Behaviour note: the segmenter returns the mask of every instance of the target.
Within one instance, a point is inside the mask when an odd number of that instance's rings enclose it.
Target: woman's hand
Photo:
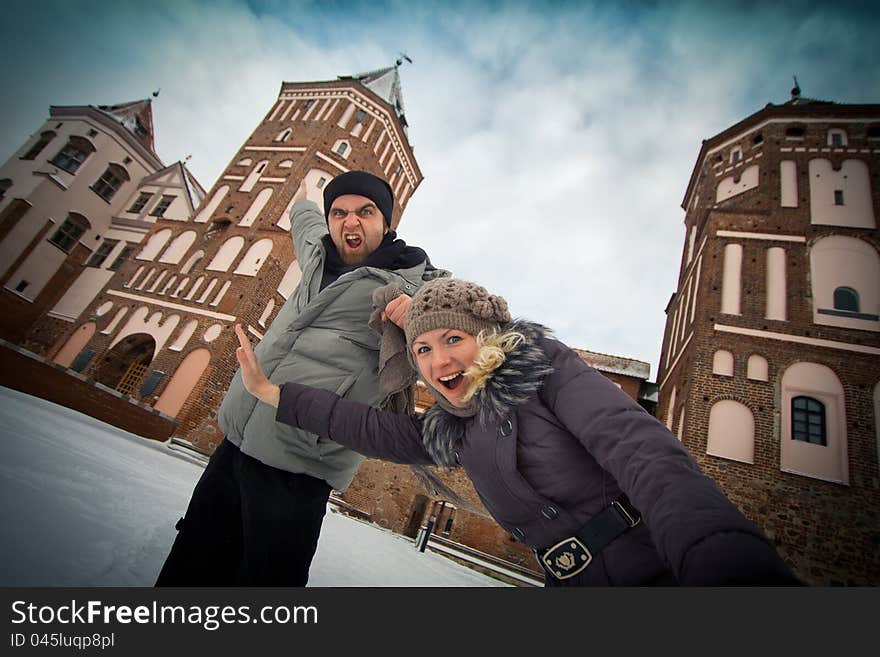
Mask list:
[[[241,345],[236,350],[236,356],[241,368],[243,382],[246,389],[258,399],[277,408],[279,403],[280,393],[280,387],[270,382],[264,373],[240,324],[235,324],[235,331]]]
[[[405,330],[406,326],[406,315],[411,302],[411,297],[405,294],[401,294],[387,304],[381,315],[382,319],[386,321],[390,321],[397,325],[400,329]]]

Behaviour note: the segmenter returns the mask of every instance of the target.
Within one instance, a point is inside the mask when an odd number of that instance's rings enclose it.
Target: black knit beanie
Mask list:
[[[394,202],[392,189],[386,181],[365,171],[357,170],[344,173],[334,178],[330,183],[326,185],[323,192],[325,216],[329,223],[329,214],[334,200],[340,196],[351,194],[363,196],[372,200],[383,215],[386,224],[390,229],[392,221],[393,203]]]

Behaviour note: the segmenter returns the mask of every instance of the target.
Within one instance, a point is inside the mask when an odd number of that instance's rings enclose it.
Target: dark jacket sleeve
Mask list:
[[[281,386],[279,403],[276,415],[276,420],[305,430],[330,439],[368,457],[381,459],[403,464],[434,464],[423,446],[419,418],[380,410],[363,403],[341,398],[333,392],[289,382]]]
[[[642,515],[658,551],[682,585],[790,585],[799,583],[757,527],[740,513],[712,479],[703,474],[695,460],[671,432],[607,379],[561,343],[548,340],[544,346],[553,361],[554,371],[547,379],[542,396],[558,419],[616,481]]]

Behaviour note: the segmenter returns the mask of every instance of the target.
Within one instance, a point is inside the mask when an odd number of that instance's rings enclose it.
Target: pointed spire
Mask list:
[[[358,81],[392,106],[405,129],[407,125],[398,70],[400,59],[397,65],[349,76],[340,76],[340,79],[353,79]],[[407,61],[411,61],[407,56]]]
[[[146,99],[113,105],[101,105],[97,108],[125,127],[146,147],[155,154],[155,148],[153,130],[153,121],[151,105],[151,99]]]

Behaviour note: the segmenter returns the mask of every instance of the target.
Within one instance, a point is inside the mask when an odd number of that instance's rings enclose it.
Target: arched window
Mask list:
[[[82,215],[75,213],[69,213],[65,220],[49,239],[50,242],[64,251],[69,253],[85,232],[91,227],[89,221]]]
[[[731,352],[723,350],[717,350],[713,357],[713,374],[717,374],[723,376],[733,376],[734,372],[734,360],[733,355]]]
[[[670,397],[669,402],[667,409],[667,415],[665,424],[670,431],[672,431],[673,425],[674,415],[676,396],[676,389],[677,388],[673,387]]]
[[[233,261],[244,245],[245,239],[241,236],[234,236],[225,242],[221,247],[206,269],[212,271],[227,271],[231,265]]]
[[[174,342],[169,348],[171,351],[182,351],[198,326],[198,320],[190,320],[180,332]]]
[[[242,260],[233,273],[249,276],[255,276],[271,252],[273,245],[272,239],[265,238],[256,242],[251,246]]]
[[[193,351],[181,362],[165,389],[155,404],[154,409],[172,417],[177,415],[211,361],[211,352],[207,349],[201,348]]]
[[[182,233],[175,238],[168,247],[159,259],[158,262],[162,263],[175,264],[179,263],[182,258],[195,241],[197,236],[195,231],[190,230]]]
[[[265,327],[269,317],[274,309],[275,303],[275,299],[270,299],[265,308],[261,316],[258,321],[258,325]]]
[[[750,409],[741,403],[733,400],[723,400],[714,404],[710,411],[707,445],[707,454],[747,463],[754,463],[754,417]]]
[[[741,280],[743,248],[740,244],[726,244],[724,251],[724,257],[721,302],[721,312],[725,314],[740,315],[741,311],[740,303],[741,295]]]
[[[227,292],[231,286],[231,281],[226,281],[223,285],[220,290],[214,298],[210,303],[211,306],[218,306]]]
[[[859,313],[859,299],[858,292],[852,288],[843,286],[835,289],[833,295],[833,305],[835,310],[845,311]]]
[[[73,136],[57,155],[51,160],[52,164],[72,174],[76,172],[88,156],[96,150],[93,144],[84,138],[77,136]]]
[[[171,237],[171,229],[164,229],[153,234],[144,248],[136,258],[140,260],[153,260]]]
[[[191,300],[199,290],[204,282],[206,276],[200,276],[195,282],[188,292],[184,298],[186,300]]]
[[[273,193],[273,188],[265,188],[259,192],[249,208],[239,223],[240,226],[251,226],[260,214],[270,199]]]
[[[92,185],[91,189],[106,201],[110,201],[122,185],[126,182],[130,180],[129,174],[125,168],[115,163],[110,163],[105,171],[99,179]]]
[[[127,288],[132,287],[143,272],[145,268],[144,266],[140,266],[129,280],[128,282],[123,285]]]
[[[201,209],[194,220],[197,223],[202,223],[207,222],[214,212],[219,206],[223,199],[229,191],[229,187],[225,185],[217,189],[208,204]]]
[[[780,467],[782,471],[844,484],[849,484],[846,406],[845,392],[840,380],[831,368],[817,363],[797,362],[788,367],[782,375],[779,405],[782,417],[780,427]]]
[[[193,254],[186,262],[182,268],[181,271],[182,274],[190,274],[193,270],[205,256],[205,252],[200,249]]]
[[[791,439],[821,445],[827,445],[827,432],[825,420],[825,407],[823,403],[816,399],[806,396],[796,396],[791,399]]]
[[[3,179],[0,179],[0,200],[2,200],[12,185],[12,180],[7,178]]]
[[[297,261],[293,260],[290,264],[277,289],[280,295],[286,300],[291,295],[298,285],[302,277],[302,273]]]
[[[37,141],[21,158],[25,160],[34,160],[39,153],[55,138],[56,134],[54,131],[43,131]]]
[[[259,180],[268,163],[268,160],[264,160],[260,162],[253,168],[248,176],[239,188],[239,191],[246,192],[250,192],[252,190]]]
[[[747,377],[749,380],[762,381],[767,382],[769,379],[769,372],[768,361],[764,357],[754,354],[749,357],[747,364]]]
[[[287,128],[277,135],[274,141],[279,142],[285,142],[290,136],[292,132],[292,128]]]
[[[872,244],[858,238],[840,235],[832,235],[821,239],[814,243],[810,253],[810,280],[812,289],[813,321],[818,324],[873,331],[880,331],[880,255]]]

